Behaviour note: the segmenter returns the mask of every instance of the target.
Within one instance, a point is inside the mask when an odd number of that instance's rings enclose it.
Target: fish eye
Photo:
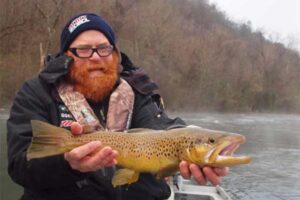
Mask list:
[[[215,139],[213,138],[209,138],[208,141],[210,144],[214,144],[215,143]]]

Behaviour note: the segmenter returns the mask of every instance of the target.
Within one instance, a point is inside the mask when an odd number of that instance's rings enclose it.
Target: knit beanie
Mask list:
[[[87,30],[98,30],[104,34],[107,38],[109,41],[111,45],[115,46],[115,38],[114,33],[111,27],[110,26],[104,19],[97,15],[92,13],[82,13],[82,14],[72,17],[66,24],[61,34],[60,47],[60,52],[63,53],[68,50],[68,49],[70,45],[75,39],[79,34]]]

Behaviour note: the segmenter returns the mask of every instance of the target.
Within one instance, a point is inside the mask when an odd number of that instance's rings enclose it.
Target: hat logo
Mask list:
[[[84,15],[79,17],[78,17],[72,21],[68,28],[69,32],[72,33],[75,29],[81,25],[90,21],[87,17],[88,16]]]

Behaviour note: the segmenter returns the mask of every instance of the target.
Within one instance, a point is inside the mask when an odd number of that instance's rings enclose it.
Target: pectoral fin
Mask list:
[[[134,183],[135,182],[139,179],[139,172],[129,169],[123,168],[125,169],[120,169],[116,171],[112,179],[112,183],[114,187],[121,185]]]

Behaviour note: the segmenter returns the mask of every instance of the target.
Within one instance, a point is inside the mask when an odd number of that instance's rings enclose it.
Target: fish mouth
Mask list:
[[[234,137],[226,138],[225,142],[223,142],[218,145],[210,151],[207,158],[209,163],[213,163],[211,164],[216,167],[233,166],[231,165],[246,164],[250,162],[251,162],[251,157],[247,156],[240,156],[234,155],[235,151],[238,149],[241,144],[245,143],[245,137],[243,136],[236,137],[237,136]]]

